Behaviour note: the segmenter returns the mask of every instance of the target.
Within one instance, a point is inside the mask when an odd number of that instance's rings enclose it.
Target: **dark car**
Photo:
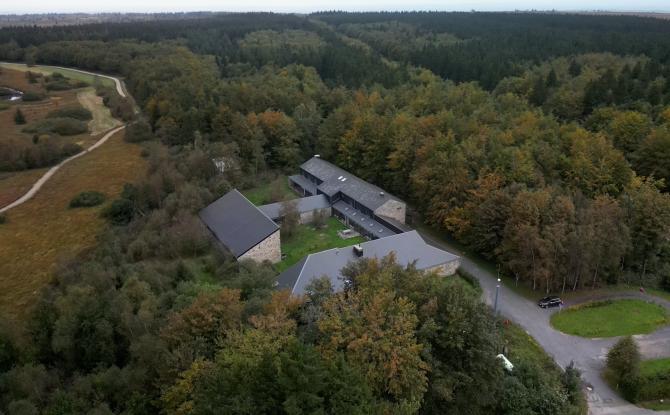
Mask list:
[[[538,306],[542,308],[546,308],[559,306],[563,304],[563,302],[559,297],[555,296],[550,296],[542,298],[538,303]]]

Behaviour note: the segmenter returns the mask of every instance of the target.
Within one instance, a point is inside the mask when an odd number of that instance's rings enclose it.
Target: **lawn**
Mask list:
[[[659,374],[666,373],[670,374],[670,358],[663,358],[661,359],[655,359],[642,361],[640,367],[640,372],[641,376],[655,376]]]
[[[554,314],[551,319],[552,326],[565,333],[586,337],[606,337],[650,333],[669,322],[666,311],[662,306],[635,299],[609,301],[595,302],[569,308]]]
[[[265,181],[262,185],[249,189],[240,192],[255,205],[263,205],[288,200],[295,199],[299,197],[291,188],[288,183],[288,179],[286,175],[281,175],[274,179]]]
[[[310,225],[300,225],[294,234],[289,238],[282,237],[281,249],[285,258],[276,265],[277,271],[282,272],[305,256],[309,254],[333,248],[350,246],[365,241],[364,237],[358,237],[347,239],[341,239],[336,232],[347,228],[335,218],[331,217],[327,220],[325,228],[317,229]]]
[[[94,76],[94,75],[85,74],[77,71],[67,69],[63,69],[45,65],[28,66],[24,64],[14,63],[2,63],[0,66],[5,68],[24,72],[29,71],[46,75],[50,75],[55,72],[61,73],[63,75],[68,78],[85,82],[93,86],[97,78],[102,85],[115,88],[115,83],[112,79]]]
[[[133,182],[144,175],[146,163],[140,156],[140,146],[123,141],[123,132],[119,132],[101,147],[86,155],[69,163],[56,173],[33,198],[24,204],[7,212],[7,222],[0,225],[0,276],[0,314],[5,319],[19,319],[27,317],[27,313],[39,294],[39,289],[51,281],[53,271],[59,262],[73,257],[95,244],[96,237],[106,225],[99,212],[121,192],[124,183]],[[108,202],[98,207],[72,209],[68,208],[70,200],[79,193],[88,190],[95,190],[106,194]]]

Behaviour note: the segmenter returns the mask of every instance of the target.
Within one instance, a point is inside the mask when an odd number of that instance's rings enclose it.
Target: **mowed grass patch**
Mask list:
[[[32,186],[49,168],[39,168],[41,169],[36,169],[14,172],[0,172],[0,208],[6,206],[20,197],[28,191]]]
[[[289,185],[287,176],[282,175],[272,180],[266,182],[259,186],[249,189],[240,192],[255,205],[263,205],[283,201],[295,199],[299,197],[291,188]]]
[[[670,358],[662,358],[660,359],[645,360],[640,363],[640,375],[641,379],[640,396],[642,401],[640,405],[650,409],[659,410],[666,410],[670,409]]]
[[[86,82],[91,85],[94,85],[97,79],[102,85],[115,88],[115,82],[111,79],[83,73],[73,70],[53,67],[53,66],[44,65],[28,66],[26,64],[12,63],[4,63],[0,65],[1,67],[24,72],[30,71],[36,73],[40,73],[44,75],[50,75],[56,72],[60,73],[66,77],[74,80]]]
[[[88,127],[91,135],[98,135],[110,130],[120,125],[123,123],[113,117],[109,108],[104,105],[102,97],[98,96],[93,88],[87,88],[77,93],[77,98],[82,106],[91,112],[93,119],[89,122]]]
[[[285,258],[275,266],[280,273],[297,262],[306,255],[337,247],[344,247],[354,245],[365,241],[364,237],[358,237],[347,239],[343,239],[336,233],[340,230],[348,229],[344,225],[332,217],[328,218],[325,228],[317,229],[310,225],[300,225],[295,232],[289,239],[282,236],[281,250]]]
[[[0,314],[5,318],[19,319],[24,317],[37,298],[40,289],[50,281],[54,270],[59,261],[72,258],[95,243],[96,236],[106,224],[99,213],[109,202],[97,207],[82,209],[69,209],[70,200],[82,191],[94,190],[104,193],[111,200],[120,194],[124,183],[133,182],[144,175],[145,161],[140,156],[140,146],[124,142],[122,131],[113,136],[108,142],[92,152],[67,164],[49,180],[35,197],[24,204],[7,212],[7,222],[0,227]]]
[[[635,299],[624,299],[611,301],[595,302],[568,308],[551,316],[551,323],[555,328],[565,333],[585,337],[609,337],[627,335],[651,333],[658,328],[668,323],[667,312],[662,306]]]
[[[654,376],[665,373],[670,374],[670,358],[664,358],[660,359],[655,359],[642,361],[640,365],[640,372],[641,376]]]

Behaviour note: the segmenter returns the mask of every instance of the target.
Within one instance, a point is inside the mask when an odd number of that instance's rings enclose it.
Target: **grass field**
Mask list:
[[[303,257],[309,254],[333,248],[349,246],[365,241],[363,237],[358,237],[347,239],[341,239],[336,232],[347,228],[333,217],[329,217],[325,228],[321,229],[316,229],[309,225],[300,225],[294,235],[289,238],[282,237],[282,243],[281,245],[282,253],[287,257],[276,265],[277,270],[281,272],[292,265],[296,263]]]
[[[579,306],[575,306],[554,314],[551,319],[552,326],[565,333],[585,337],[608,337],[650,333],[669,322],[666,311],[662,306],[635,299],[626,299],[613,301],[589,303]]]
[[[106,224],[100,217],[100,212],[106,204],[93,208],[68,209],[68,204],[75,195],[85,190],[96,190],[106,194],[108,202],[120,193],[124,183],[131,182],[144,175],[145,161],[140,156],[140,146],[124,142],[122,131],[94,151],[66,165],[48,181],[36,196],[24,204],[7,212],[7,223],[0,225],[0,313],[4,319],[20,319],[25,317],[40,289],[51,280],[53,270],[59,261],[75,256],[95,243],[96,236]]]
[[[123,123],[113,117],[109,108],[104,105],[102,97],[98,96],[93,88],[87,88],[77,93],[77,98],[80,104],[91,112],[93,117],[88,126],[91,135],[98,135],[110,130],[122,124]]]
[[[640,367],[640,374],[643,376],[654,376],[659,374],[666,373],[670,374],[670,358],[663,358],[661,359],[655,359],[642,361]]]
[[[94,85],[96,80],[105,86],[111,87],[115,87],[115,83],[112,79],[106,78],[98,77],[67,69],[63,69],[45,65],[28,66],[24,64],[12,63],[1,63],[0,67],[11,69],[17,71],[25,72],[29,71],[46,75],[50,75],[55,72],[60,73],[68,78],[85,82]]]
[[[32,186],[49,168],[41,168],[26,171],[16,172],[0,172],[0,207],[6,206],[26,193]]]
[[[256,205],[262,205],[282,201],[294,199],[299,197],[289,186],[287,176],[281,175],[273,180],[269,180],[263,184],[254,188],[241,191],[246,198]]]

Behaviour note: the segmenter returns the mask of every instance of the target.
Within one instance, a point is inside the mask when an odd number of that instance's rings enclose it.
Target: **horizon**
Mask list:
[[[168,0],[164,1],[150,0],[138,4],[129,0],[118,0],[113,7],[106,4],[103,8],[80,0],[63,0],[56,5],[42,0],[27,0],[19,4],[14,3],[6,7],[0,6],[0,15],[78,14],[149,14],[172,13],[230,13],[265,12],[307,14],[322,11],[367,12],[433,11],[438,12],[534,12],[581,13],[590,12],[613,13],[670,13],[670,4],[661,0],[647,0],[637,4],[635,8],[630,8],[630,1],[618,0],[613,1],[593,0],[585,2],[577,0],[567,0],[558,9],[553,1],[543,0],[531,2],[520,0],[502,2],[498,0],[457,1],[445,6],[443,1],[429,0],[413,3],[401,0],[384,1],[372,0],[363,4],[350,0],[306,2],[299,0],[284,2],[281,6],[266,0],[257,0],[241,6],[215,0],[192,0],[185,5],[181,0]]]

